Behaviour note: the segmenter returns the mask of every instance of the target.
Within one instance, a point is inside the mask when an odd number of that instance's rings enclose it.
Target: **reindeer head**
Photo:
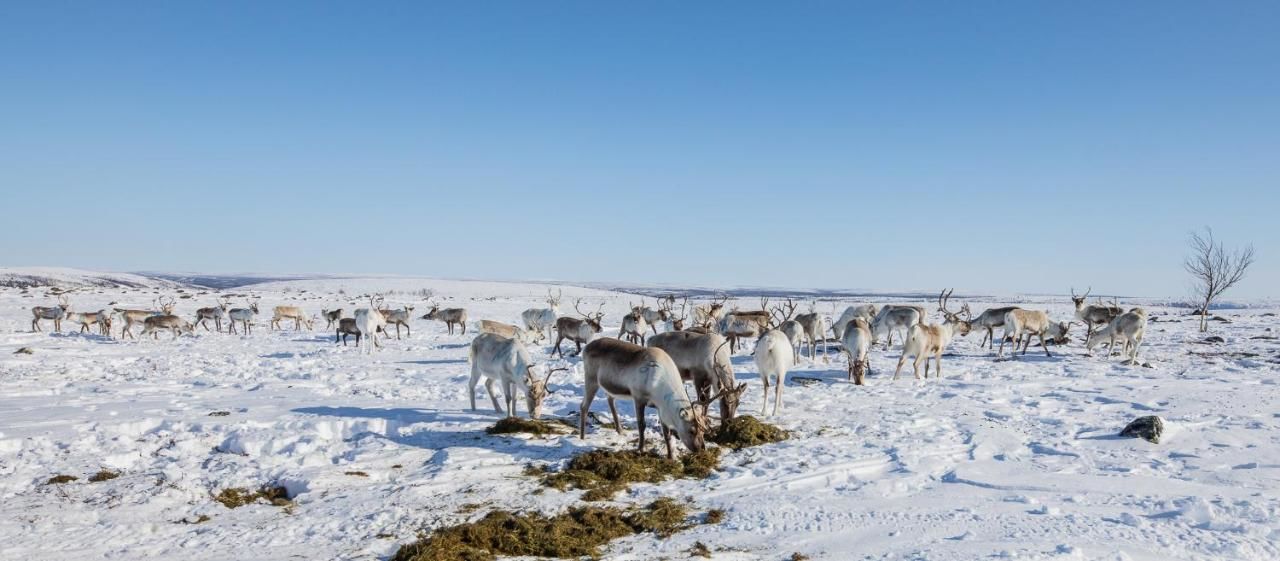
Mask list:
[[[580,306],[582,299],[580,298],[574,302],[574,308],[583,319],[591,328],[594,332],[599,333],[602,329],[601,322],[604,315],[603,311],[604,303],[601,303],[598,309],[593,313],[586,313],[580,310]]]
[[[1049,340],[1059,345],[1064,345],[1069,342],[1068,333],[1070,327],[1076,322],[1059,322],[1055,324],[1051,324],[1048,332]]]
[[[969,334],[971,330],[971,313],[968,304],[964,304],[958,313],[953,313],[948,310],[946,305],[954,289],[943,290],[939,298],[939,310],[944,316],[946,323],[953,326],[954,331],[963,336]]]
[[[524,382],[527,391],[526,396],[528,408],[531,418],[536,420],[540,418],[542,406],[546,397],[550,395],[549,384],[550,379],[553,374],[558,371],[567,371],[567,368],[557,368],[549,370],[545,378],[539,379],[535,374],[532,366],[526,366],[526,370]]]
[[[562,297],[562,289],[558,290],[554,296],[548,288],[547,294],[547,298],[546,303],[553,309],[559,308],[558,307]]]
[[[1091,291],[1091,285],[1083,296],[1078,296],[1075,292],[1073,286],[1071,289],[1071,298],[1073,302],[1076,309],[1079,310],[1083,308],[1085,304],[1085,302]]]

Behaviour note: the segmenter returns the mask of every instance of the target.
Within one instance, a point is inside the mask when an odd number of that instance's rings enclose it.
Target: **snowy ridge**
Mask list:
[[[131,273],[116,273],[92,271],[69,268],[45,267],[0,267],[0,286],[18,288],[43,287],[74,288],[99,287],[104,288],[174,288],[188,286],[184,283]]]

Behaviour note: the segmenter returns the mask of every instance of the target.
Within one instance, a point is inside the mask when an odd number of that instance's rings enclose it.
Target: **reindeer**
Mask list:
[[[836,340],[843,340],[844,336],[844,331],[849,322],[856,318],[862,318],[870,325],[873,320],[877,316],[878,310],[877,306],[873,304],[866,304],[855,306],[848,306],[835,322],[832,323],[830,328]],[[833,315],[835,310],[833,305]]]
[[[621,326],[617,338],[641,345],[644,345],[645,333],[647,325],[645,317],[643,313],[643,308],[639,306],[631,305],[631,312],[623,317]]]
[[[362,334],[358,327],[354,318],[340,318],[338,321],[338,326],[336,330],[335,344],[341,341],[344,347],[346,344],[348,335],[354,335],[356,338],[356,344],[359,348]]]
[[[378,309],[386,321],[386,329],[395,324],[397,331],[397,340],[400,340],[400,330],[401,326],[405,327],[407,335],[411,337],[411,329],[408,322],[414,309],[413,305],[405,305],[403,308],[394,310],[392,309]],[[452,324],[449,324],[449,331],[452,335]],[[465,312],[462,313],[462,321],[465,321]],[[465,324],[462,331],[465,335]]]
[[[1091,292],[1090,286],[1083,296],[1078,296],[1072,287],[1071,296],[1075,309],[1075,317],[1086,325],[1086,340],[1093,333],[1096,326],[1107,325],[1124,311],[1117,305],[1107,306],[1100,303],[1096,305],[1085,305],[1085,301]]]
[[[971,331],[969,320],[971,316],[968,305],[964,305],[958,314],[950,312],[946,306],[954,289],[942,291],[939,297],[939,310],[944,316],[944,323],[940,325],[919,323],[910,327],[893,379],[896,380],[907,357],[914,356],[913,366],[915,378],[920,380],[920,366],[923,361],[925,368],[925,378],[928,378],[928,357],[933,354],[936,367],[935,378],[941,377],[941,356],[956,333],[965,336]],[[962,320],[960,314],[966,316]]]
[[[148,334],[152,334],[154,339],[158,339],[158,330],[167,329],[172,333],[175,340],[182,334],[194,335],[194,326],[190,323],[175,315],[166,314],[164,315],[154,315],[144,319],[144,328],[140,335],[144,337]]]
[[[816,302],[810,302],[808,309],[808,313],[800,314],[795,316],[794,320],[799,323],[802,328],[805,341],[808,347],[810,360],[816,362],[816,352],[818,348],[819,334],[825,334],[823,323],[824,319],[821,314],[816,312]]]
[[[669,317],[672,324],[672,330],[677,331],[681,331],[685,329],[685,324],[688,319],[687,308],[688,299],[686,296],[681,303],[681,309],[679,314],[675,314],[673,307],[668,308]]]
[[[32,325],[32,332],[38,332],[42,331],[39,324],[40,320],[53,320],[55,331],[61,332],[61,321],[71,312],[71,306],[66,295],[58,295],[59,305],[50,307],[36,306],[31,308],[33,316]]]
[[[1142,308],[1138,307],[1118,316],[1101,329],[1095,331],[1086,339],[1086,352],[1091,354],[1093,347],[1105,339],[1109,342],[1108,351],[1108,358],[1115,350],[1115,345],[1118,339],[1124,344],[1122,353],[1127,353],[1129,359],[1127,363],[1132,365],[1137,363],[1137,353],[1144,337],[1147,320],[1147,312]]]
[[[558,290],[554,296],[548,288],[546,301],[550,308],[533,308],[525,310],[522,314],[522,319],[527,330],[537,333],[540,340],[549,339],[551,329],[555,326],[559,313],[559,306],[562,296],[562,290]]]
[[[1050,321],[1047,312],[1018,309],[1007,312],[1004,322],[1004,337],[1013,336],[1014,346],[1014,353],[1016,353],[1018,343],[1022,341],[1022,335],[1027,334],[1022,353],[1024,356],[1031,341],[1031,335],[1037,336],[1047,356],[1051,356],[1046,339],[1046,334],[1052,339],[1057,338],[1051,333],[1055,332],[1064,340],[1071,324],[1065,322],[1055,323]],[[1003,338],[997,357],[1003,357],[1004,339]]]
[[[505,413],[497,400],[494,386],[496,382],[501,384],[508,417],[516,417],[517,391],[525,396],[530,417],[535,420],[540,418],[542,404],[548,393],[548,384],[553,372],[567,370],[563,368],[549,370],[545,379],[538,379],[534,372],[535,365],[529,353],[520,341],[490,333],[483,333],[474,338],[470,346],[469,357],[471,364],[471,376],[469,382],[469,394],[471,410],[476,411],[475,389],[481,378],[485,378],[485,386],[496,412]]]
[[[259,314],[258,300],[249,301],[249,308],[233,308],[228,311],[228,315],[230,319],[229,330],[230,334],[236,334],[236,322],[241,324],[246,335],[251,335],[252,320]]]
[[[880,310],[871,323],[873,337],[878,340],[881,334],[887,333],[886,350],[892,345],[892,335],[895,330],[903,329],[909,332],[910,328],[923,322],[926,316],[926,312],[922,306],[910,305],[885,305]]]
[[[126,337],[135,338],[132,332],[132,327],[136,324],[144,324],[146,318],[159,315],[173,315],[176,302],[173,298],[160,297],[152,301],[154,306],[155,305],[160,311],[113,308],[114,312],[120,314],[125,323],[122,329],[122,339]]]
[[[525,331],[517,326],[495,321],[483,319],[479,321],[479,329],[481,333],[487,333],[492,334],[509,339],[514,339],[523,343],[529,343],[529,334]]]
[[[208,332],[207,321],[212,320],[215,324],[216,332],[222,333],[221,323],[229,308],[229,300],[219,300],[217,307],[211,307],[199,308],[196,312],[195,326],[203,326]]]
[[[65,319],[81,324],[80,333],[84,333],[89,331],[90,326],[97,326],[100,335],[110,336],[111,313],[104,309],[90,313],[67,313]]]
[[[718,334],[702,334],[685,331],[669,331],[650,337],[647,346],[664,350],[669,355],[679,370],[682,379],[693,382],[698,400],[709,400],[712,394],[722,394],[720,401],[720,412],[722,421],[730,420],[735,416],[742,392],[738,390],[726,339]]]
[[[791,298],[787,298],[786,303],[778,306],[774,306],[770,311],[771,317],[777,326],[777,330],[783,332],[791,343],[793,350],[793,355],[798,360],[800,353],[800,349],[804,341],[804,329],[799,322],[791,319],[794,314],[796,307]]]
[[[378,310],[378,306],[382,301],[381,297],[370,297],[370,308],[358,308],[354,314],[355,326],[363,336],[363,350],[367,353],[372,353],[374,349],[382,347],[377,340],[377,333],[386,327],[386,319]],[[361,338],[357,338],[357,347],[360,348]]]
[[[303,324],[309,330],[313,329],[313,321],[307,317],[305,313],[301,308],[293,306],[275,306],[273,309],[273,316],[270,322],[270,327],[272,330],[281,329],[280,323],[286,319],[292,319],[295,324],[295,330],[300,330]]]
[[[686,394],[677,366],[668,354],[660,349],[641,346],[610,338],[601,338],[588,343],[582,352],[585,377],[584,397],[580,409],[580,438],[585,439],[586,423],[591,404],[598,390],[604,388],[616,432],[622,434],[621,424],[616,410],[615,399],[622,398],[633,400],[637,419],[639,436],[638,450],[643,452],[646,425],[645,410],[651,405],[657,408],[659,423],[669,459],[674,459],[673,433],[678,436],[688,450],[699,453],[705,446],[705,435],[709,428],[707,409],[710,402],[721,397],[719,393],[706,401],[691,402]]]
[[[734,310],[728,313],[721,319],[720,332],[729,340],[731,354],[736,353],[739,338],[756,338],[769,328],[773,315],[768,310],[768,298],[761,298],[761,310],[746,311]]]
[[[339,320],[343,318],[343,308],[338,308],[340,309],[332,310],[322,309],[321,315],[326,321],[326,329],[333,327],[333,324],[339,322]]]
[[[578,355],[582,353],[583,344],[589,342],[602,328],[600,323],[604,315],[602,311],[604,304],[593,314],[584,313],[580,310],[581,298],[574,302],[574,309],[583,318],[561,317],[557,318],[555,325],[557,336],[552,356],[559,354],[563,359],[563,353],[560,347],[561,342],[565,339],[573,341],[576,345]]]
[[[867,319],[856,317],[847,323],[841,331],[843,336],[841,342],[845,352],[848,356],[848,379],[856,385],[864,385],[865,377],[869,370],[868,352],[872,341],[870,326]]]
[[[712,302],[707,305],[702,305],[694,307],[694,317],[695,325],[710,330],[718,326],[723,319],[725,312],[725,305],[728,300],[728,295],[721,295],[713,298]]]
[[[431,309],[420,319],[431,320],[437,320],[445,322],[448,330],[448,334],[453,335],[455,323],[461,327],[461,334],[466,335],[466,327],[467,313],[465,309],[461,308],[451,308],[441,309],[439,305],[429,300],[428,303]]]
[[[994,340],[993,331],[995,327],[1005,327],[1005,318],[1008,313],[1013,310],[1022,309],[1016,306],[1007,306],[1009,307],[992,308],[985,310],[976,318],[971,323],[971,327],[977,329],[983,329],[985,332],[983,340],[980,343],[979,347],[987,346],[989,348],[994,348]]]
[[[638,312],[645,322],[649,327],[654,335],[658,334],[657,325],[671,320],[672,316],[672,312],[671,308],[674,304],[674,296],[669,296],[659,301],[658,310],[644,305],[643,297]]]
[[[778,330],[766,330],[757,341],[753,355],[764,389],[764,397],[762,405],[761,415],[765,416],[767,408],[770,378],[777,378],[773,414],[777,415],[780,411],[782,406],[782,390],[787,372],[795,362],[795,356],[788,337]]]

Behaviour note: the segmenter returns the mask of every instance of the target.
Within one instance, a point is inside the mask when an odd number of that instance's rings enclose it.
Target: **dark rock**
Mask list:
[[[29,347],[21,347],[14,352],[14,354],[34,354],[34,350]]]
[[[1138,418],[1131,422],[1120,432],[1120,436],[1139,438],[1158,444],[1163,433],[1164,427],[1164,421],[1158,416],[1144,416]]]
[[[1231,323],[1231,320],[1225,318],[1220,316],[1214,316],[1210,318],[1210,321],[1215,321],[1225,323]]]
[[[1222,337],[1217,335],[1208,337],[1203,340],[1204,343],[1225,343],[1225,339]]]

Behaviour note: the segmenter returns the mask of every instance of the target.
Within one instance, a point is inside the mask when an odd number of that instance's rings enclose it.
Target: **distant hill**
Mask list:
[[[0,287],[28,288],[33,287],[47,287],[70,288],[95,287],[154,288],[164,289],[185,287],[189,284],[172,280],[131,273],[120,273],[92,271],[69,268],[49,267],[0,267]]]

